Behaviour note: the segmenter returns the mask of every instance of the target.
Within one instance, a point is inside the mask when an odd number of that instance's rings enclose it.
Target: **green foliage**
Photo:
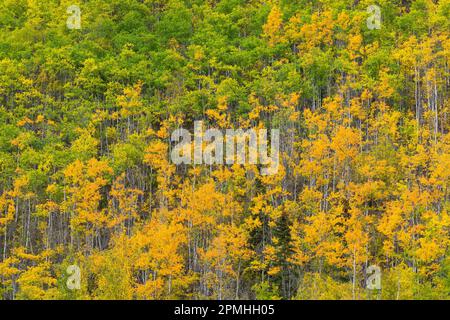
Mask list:
[[[366,21],[372,0],[281,0],[277,1],[241,0],[80,0],[81,30],[66,27],[68,0],[1,0],[0,11],[0,296],[5,299],[382,299],[449,299],[450,285],[449,235],[450,145],[450,73],[450,0],[378,0],[382,16],[381,29],[369,30]],[[224,166],[174,165],[170,160],[172,130],[182,127],[191,130],[195,120],[204,120],[205,126],[217,128],[275,128],[281,131],[280,167],[276,176],[260,176],[258,166]],[[371,263],[382,267],[382,289],[373,291],[366,288],[366,269]],[[83,271],[80,291],[68,290],[66,268],[76,261]]]

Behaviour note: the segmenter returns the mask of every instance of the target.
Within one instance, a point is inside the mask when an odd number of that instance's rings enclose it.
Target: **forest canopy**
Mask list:
[[[206,0],[1,0],[0,9],[0,298],[9,299],[450,299],[450,0]],[[175,164],[171,161],[171,133],[178,128],[192,129],[200,119],[207,128],[278,129],[280,133],[280,163],[276,175],[261,176],[258,164],[211,165]],[[381,272],[381,287],[368,287],[371,265]],[[380,9],[380,25],[370,28],[374,5]],[[79,276],[77,286],[69,286],[74,275]]]

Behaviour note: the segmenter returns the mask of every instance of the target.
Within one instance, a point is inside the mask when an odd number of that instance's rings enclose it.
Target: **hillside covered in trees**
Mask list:
[[[0,0],[0,296],[4,299],[450,299],[450,0],[247,0]],[[176,165],[170,159],[172,131],[181,127],[191,130],[198,119],[208,128],[275,128],[280,130],[280,165],[276,175],[261,175],[257,165]],[[80,6],[81,28],[68,28],[68,6]],[[367,288],[370,266],[380,267],[382,288]],[[380,28],[367,27],[372,4],[381,7]],[[68,287],[68,266],[79,267],[80,288]]]

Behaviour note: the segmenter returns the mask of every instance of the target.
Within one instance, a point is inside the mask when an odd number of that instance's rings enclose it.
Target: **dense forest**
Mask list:
[[[0,297],[7,299],[450,299],[450,0],[105,0],[0,0]],[[211,165],[175,164],[171,161],[171,131],[182,127],[191,130],[198,119],[208,128],[263,128],[280,130],[280,163],[276,175],[261,175],[258,164]],[[369,266],[379,267],[382,287],[368,288]],[[380,26],[369,28],[372,5],[380,7]],[[72,5],[79,6],[80,27],[69,28]],[[79,277],[79,287],[67,286],[74,269]]]

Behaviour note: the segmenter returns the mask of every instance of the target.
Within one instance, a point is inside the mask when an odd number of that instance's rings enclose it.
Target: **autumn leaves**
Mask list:
[[[0,295],[6,299],[420,299],[449,298],[449,190],[450,176],[449,67],[450,61],[448,0],[381,1],[383,20],[381,28],[367,28],[367,8],[373,1],[198,1],[120,0],[83,2],[83,31],[69,30],[64,26],[66,5],[56,1],[26,1],[4,0],[0,6],[0,88]],[[266,157],[278,160],[274,174],[264,175],[260,159],[248,154],[261,139],[267,144]],[[227,155],[213,160],[221,145],[225,154],[228,140],[236,152],[244,150],[246,155],[227,163]],[[82,276],[76,290],[67,287],[67,269],[76,264]],[[372,264],[381,267],[381,290],[367,285]],[[183,127],[190,136],[186,144],[180,145],[171,135]],[[172,161],[176,153],[192,157]],[[233,129],[231,140],[226,137],[227,129]],[[270,133],[279,129],[279,137]]]

